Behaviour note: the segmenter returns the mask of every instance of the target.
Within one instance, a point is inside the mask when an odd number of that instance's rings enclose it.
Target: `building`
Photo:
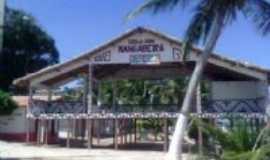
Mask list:
[[[12,96],[12,99],[17,103],[18,107],[11,115],[4,116],[0,116],[0,139],[4,140],[13,141],[21,141],[21,142],[25,141],[26,136],[28,131],[29,137],[29,141],[36,141],[36,134],[38,125],[36,121],[32,123],[29,130],[27,130],[27,116],[26,118],[27,111],[27,107],[29,103],[29,97],[27,96]],[[35,99],[45,101],[47,101],[47,96],[35,96]],[[62,98],[59,96],[54,96],[53,99],[55,101],[59,100]],[[49,139],[53,139],[53,136],[52,138]]]
[[[98,95],[98,82],[105,80],[110,80],[114,82],[121,79],[154,79],[173,78],[178,75],[191,75],[197,59],[201,56],[201,50],[195,47],[187,57],[187,61],[183,63],[182,58],[181,47],[182,43],[177,39],[147,28],[138,27],[127,32],[109,41],[102,45],[83,53],[79,56],[63,63],[50,66],[35,73],[29,74],[14,81],[14,84],[18,86],[29,87],[29,91],[30,102],[27,108],[28,127],[37,121],[38,125],[37,138],[38,143],[46,143],[47,139],[48,129],[58,123],[66,122],[65,126],[67,131],[66,142],[67,146],[70,146],[71,135],[77,130],[84,130],[79,134],[87,138],[87,145],[90,149],[93,143],[92,139],[95,128],[93,124],[98,124],[105,120],[110,121],[114,124],[114,146],[117,150],[119,146],[119,137],[122,135],[130,135],[130,142],[136,142],[136,119],[155,118],[162,119],[164,128],[164,149],[166,150],[168,146],[168,119],[176,119],[179,113],[179,106],[172,105],[163,110],[148,109],[142,110],[136,110],[136,105],[129,110],[122,110],[123,106],[115,103],[115,101],[109,106],[98,106],[96,95]],[[192,115],[208,118],[216,118],[222,116],[241,116],[245,118],[256,118],[262,120],[266,117],[266,111],[268,103],[268,87],[270,75],[270,70],[246,63],[239,62],[213,53],[208,60],[204,74],[204,78],[211,81],[211,87],[209,103],[205,106],[200,106],[200,94],[196,96],[197,105],[192,110]],[[84,77],[88,84],[85,88],[84,97],[82,101],[74,103],[64,102],[51,102],[51,96],[54,89],[62,85],[79,77]],[[33,96],[37,89],[44,89],[48,90],[48,102],[36,100]],[[133,134],[125,132],[125,123],[133,123]],[[29,129],[25,140],[29,141],[30,137],[31,129]],[[114,98],[118,90],[114,89]],[[131,136],[135,134],[135,138]]]

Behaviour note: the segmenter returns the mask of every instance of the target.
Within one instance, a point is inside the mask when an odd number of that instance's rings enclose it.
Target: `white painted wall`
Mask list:
[[[160,62],[178,62],[182,59],[181,57],[182,55],[180,46],[171,44],[171,43],[152,34],[146,33],[137,33],[109,47],[105,50],[96,53],[93,58],[93,62],[96,64],[116,64],[120,63],[125,64],[129,64],[130,62],[130,57],[133,55],[141,55],[152,54],[156,55],[160,58]],[[131,40],[135,40],[143,42],[149,40],[149,39],[154,40],[154,44],[159,44],[163,45],[164,49],[163,51],[149,52],[119,52],[119,46],[130,46],[128,45],[135,46],[139,46],[139,44],[133,45],[128,42]],[[146,44],[150,44],[148,43],[141,43],[142,45]],[[189,54],[188,58],[192,57]],[[194,57],[194,54],[191,55]]]
[[[11,115],[7,116],[0,116],[0,133],[25,133],[27,128],[26,121],[27,123],[25,115],[26,111],[26,109],[25,108],[17,108]],[[34,126],[35,125],[31,126],[31,129],[34,130]]]
[[[267,97],[268,95],[268,88],[267,84],[262,82],[244,81],[214,81],[213,83],[212,81],[211,91],[211,95],[213,100],[217,100],[236,99],[243,99],[258,98]]]

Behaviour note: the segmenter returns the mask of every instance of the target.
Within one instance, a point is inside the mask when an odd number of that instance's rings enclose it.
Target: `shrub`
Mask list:
[[[9,94],[1,90],[0,91],[0,115],[10,115],[17,107],[17,106],[16,102],[14,102]]]

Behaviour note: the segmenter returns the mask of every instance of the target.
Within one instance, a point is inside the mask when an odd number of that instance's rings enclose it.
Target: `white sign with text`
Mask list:
[[[174,47],[167,41],[153,35],[145,33],[138,33],[125,39],[116,44],[113,45],[107,49],[96,54],[93,58],[93,62],[97,64],[121,64],[144,65],[155,65],[159,64],[163,62],[169,62],[180,61],[182,56],[181,51],[178,47]]]

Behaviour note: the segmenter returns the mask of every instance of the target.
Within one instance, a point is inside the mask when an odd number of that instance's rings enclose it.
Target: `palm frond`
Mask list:
[[[189,25],[186,32],[185,31],[184,43],[182,47],[183,59],[184,61],[186,58],[186,57],[190,51],[191,48],[193,44],[197,44],[203,39],[205,41],[209,32],[215,17],[215,13],[213,9],[213,4],[216,3],[212,0],[207,0],[205,1],[201,1],[201,3],[198,3],[198,4],[195,9],[195,12]]]
[[[203,132],[207,135],[208,135],[213,138],[225,147],[230,146],[234,147],[235,146],[235,142],[234,141],[230,139],[229,135],[221,129],[203,121],[198,118],[193,118],[194,123],[196,126],[200,126],[201,127]]]
[[[173,9],[174,8],[179,4],[183,7],[184,7],[189,4],[189,0],[145,0],[145,2],[141,5],[136,8],[127,14],[129,15],[126,16],[126,20],[128,20],[142,13],[142,12],[149,11],[153,12],[155,14],[160,11],[169,10]]]
[[[242,152],[242,153],[231,151],[226,151],[222,154],[221,159],[226,160],[249,160],[250,158],[251,157],[252,157],[254,153],[251,151]]]
[[[222,28],[228,23],[233,21],[237,16],[238,11],[243,9],[245,5],[245,0],[225,0],[227,1],[221,0],[201,0],[197,5],[194,10],[194,14],[190,23],[187,29],[184,39],[184,43],[182,47],[183,59],[185,60],[193,44],[197,44],[201,42],[202,42],[204,45],[207,40],[212,27],[215,22],[215,18],[219,15],[223,15],[223,24],[224,25],[218,26]]]
[[[251,156],[250,160],[265,160],[267,156],[267,160],[268,159],[270,158],[269,154],[270,152],[270,145],[268,144],[266,145],[259,146],[261,147],[257,149],[258,150],[253,151],[252,158]]]
[[[244,10],[246,14],[250,17],[252,17],[253,22],[255,23],[256,27],[261,34],[264,35],[268,35],[270,32],[270,5],[269,1],[265,0],[249,0],[249,4],[248,2],[245,10]]]

